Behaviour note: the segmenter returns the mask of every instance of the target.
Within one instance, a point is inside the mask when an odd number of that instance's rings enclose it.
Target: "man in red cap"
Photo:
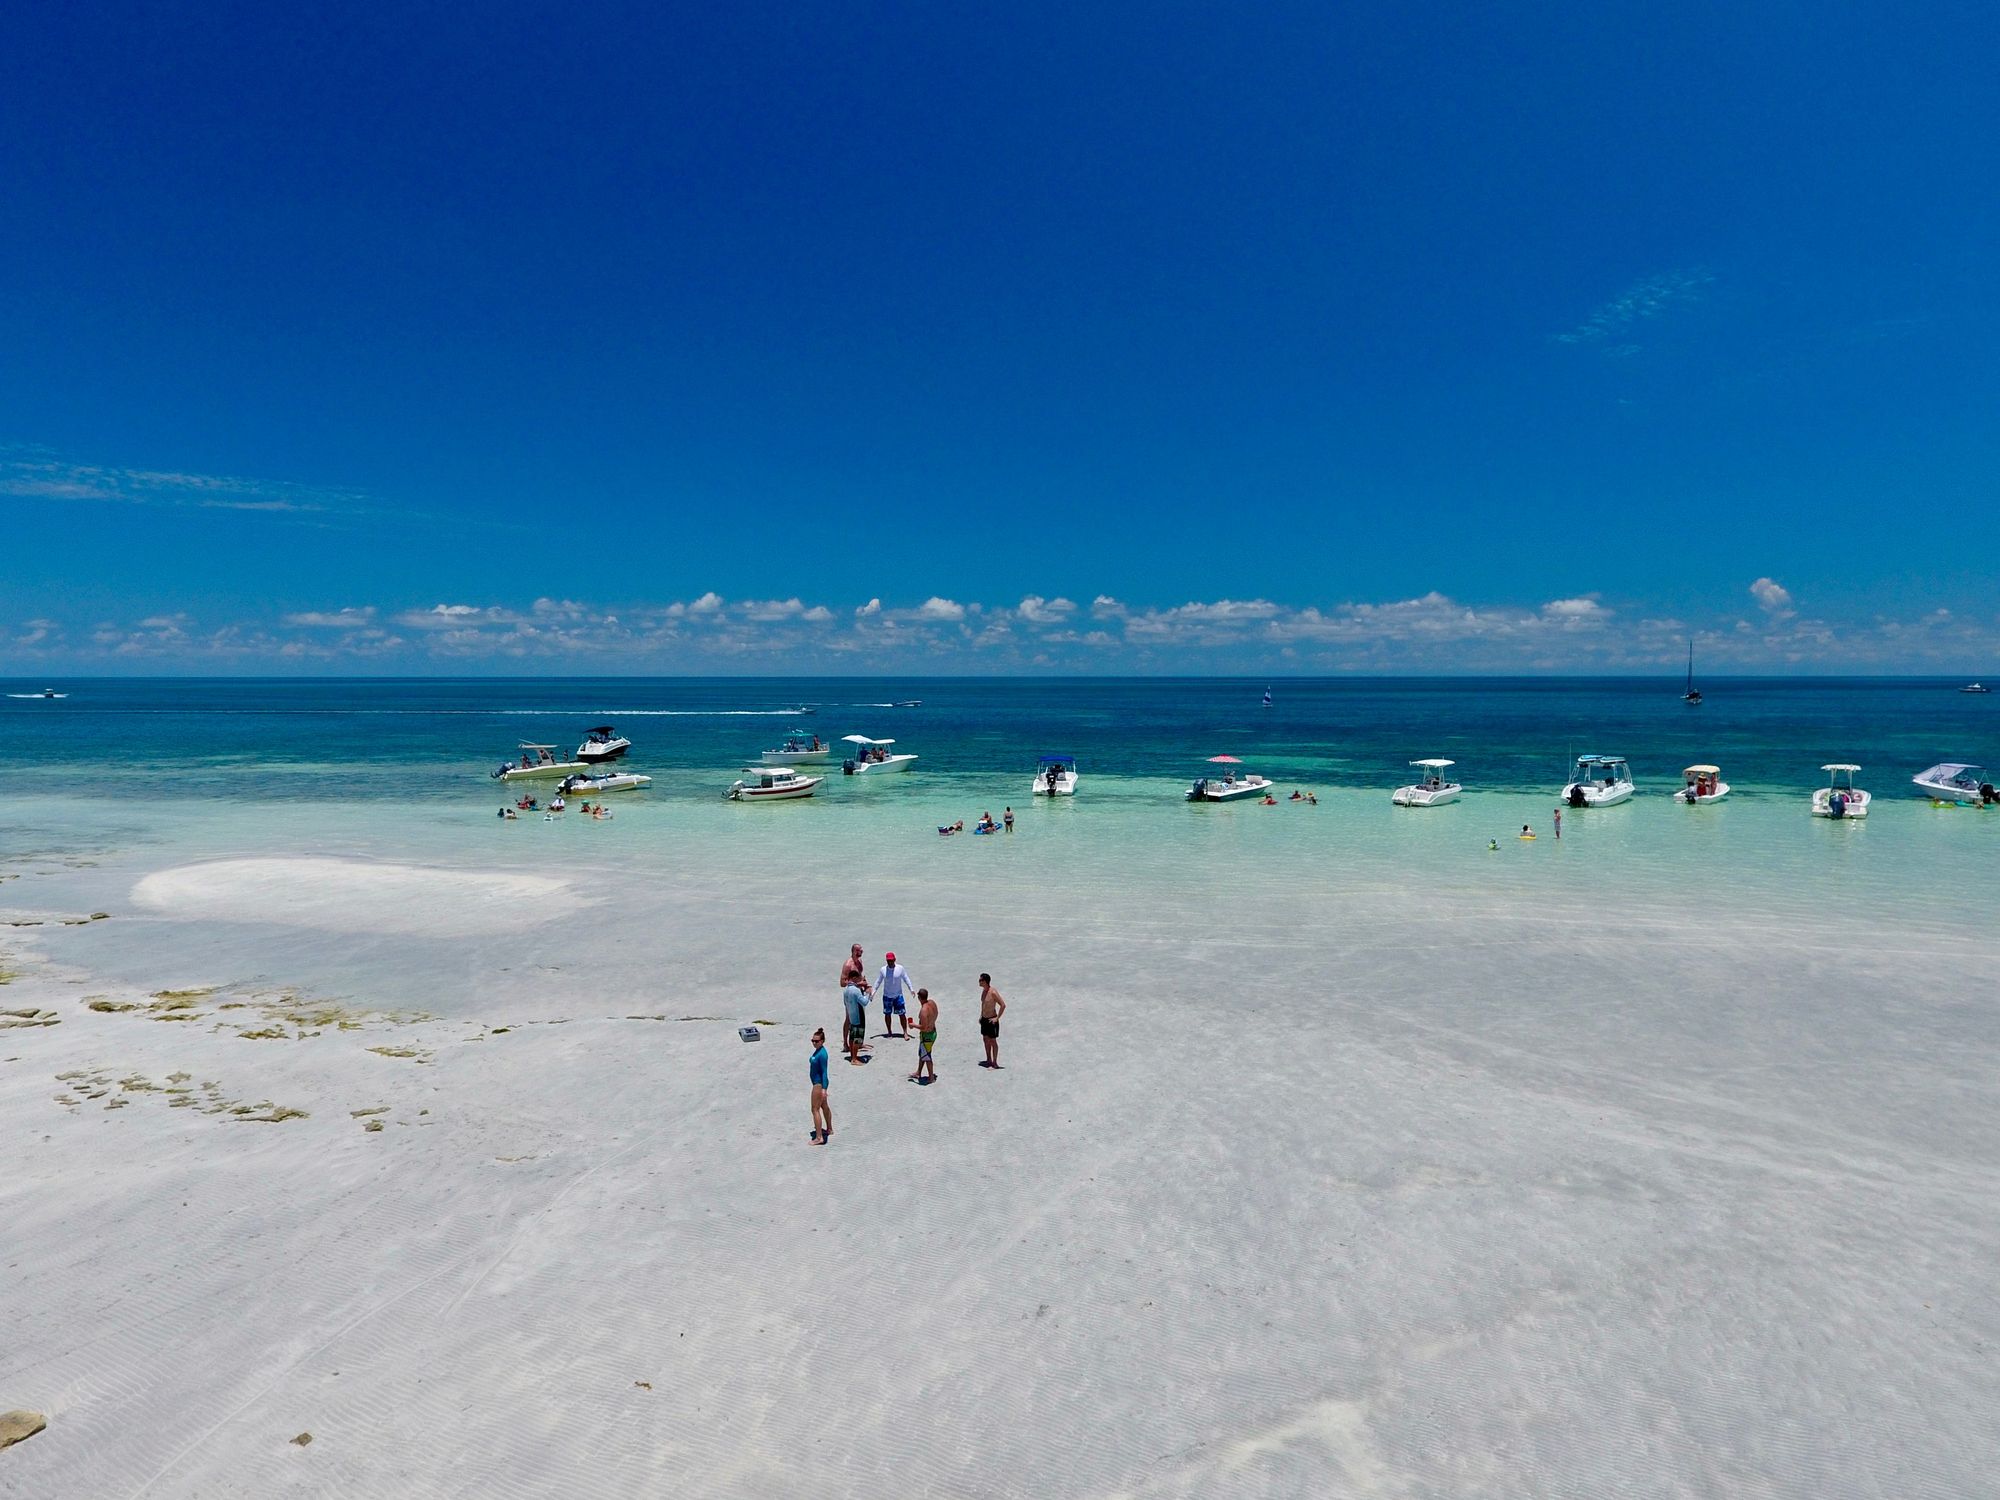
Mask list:
[[[883,1037],[898,1036],[906,1038],[910,1035],[906,1005],[906,996],[914,991],[914,987],[907,972],[898,962],[895,954],[890,952],[885,955],[886,961],[879,973],[876,987],[882,1006],[884,1021]],[[891,1030],[892,1018],[900,1024],[900,1030]]]

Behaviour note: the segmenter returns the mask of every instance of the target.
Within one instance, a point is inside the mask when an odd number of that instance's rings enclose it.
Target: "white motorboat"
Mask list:
[[[1861,768],[1853,763],[1829,763],[1821,768],[1829,774],[1829,785],[1813,792],[1811,811],[1813,816],[1834,819],[1854,819],[1867,817],[1871,794],[1853,786],[1853,774]]]
[[[794,730],[786,736],[779,746],[762,751],[760,759],[764,765],[801,765],[830,763],[834,753],[833,746],[823,741],[815,734]]]
[[[1626,802],[1633,796],[1635,790],[1625,758],[1599,755],[1583,755],[1576,758],[1572,781],[1561,790],[1564,805],[1576,809],[1606,807]]]
[[[746,768],[745,778],[736,781],[725,795],[728,799],[743,802],[793,800],[812,796],[823,778],[804,775],[790,768],[758,766]]]
[[[586,795],[633,790],[642,790],[650,786],[652,778],[648,775],[621,771],[599,771],[573,774],[565,777],[558,785],[558,792],[573,795]]]
[[[1988,773],[1980,766],[1962,763],[1940,763],[1913,777],[1913,783],[1921,794],[1940,804],[1955,804],[1989,806],[2000,800]]]
[[[580,760],[557,760],[555,746],[523,742],[519,746],[520,757],[518,761],[504,763],[489,774],[494,778],[507,781],[528,779],[561,777],[587,770],[587,766]]]
[[[631,748],[630,740],[618,735],[611,725],[593,728],[576,752],[576,759],[590,765],[600,764],[622,758]]]
[[[1979,682],[1975,681],[1959,689],[1960,693],[1973,694],[1989,694],[1992,690]],[[58,696],[60,695],[45,694],[45,696]]]
[[[1418,782],[1397,789],[1392,795],[1393,805],[1409,807],[1433,807],[1456,802],[1462,791],[1462,784],[1447,779],[1442,773],[1456,763],[1447,759],[1427,758],[1409,762],[1420,770]]]
[[[893,753],[895,741],[891,739],[873,739],[857,734],[843,737],[844,742],[852,744],[856,747],[855,752],[843,762],[843,772],[848,775],[879,774],[907,771],[918,757],[911,753]]]
[[[1713,765],[1693,765],[1684,769],[1684,787],[1673,794],[1675,799],[1687,805],[1702,805],[1717,802],[1727,797],[1730,791],[1729,784],[1720,780],[1720,769]]]
[[[1072,796],[1076,792],[1078,781],[1075,758],[1069,755],[1045,755],[1040,757],[1031,792],[1035,796]]]
[[[11,693],[6,696],[13,699],[34,700],[55,700],[64,699],[69,695],[65,692],[59,692],[51,688],[45,688],[39,692],[25,693]]]
[[[1238,771],[1241,761],[1235,756],[1221,755],[1210,757],[1210,763],[1225,766],[1226,770],[1220,774],[1213,774],[1197,779],[1186,794],[1185,800],[1192,802],[1226,802],[1252,798],[1261,798],[1272,793],[1272,783],[1260,775]]]

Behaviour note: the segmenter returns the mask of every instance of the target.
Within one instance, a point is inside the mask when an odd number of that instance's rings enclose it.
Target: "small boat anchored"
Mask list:
[[[1075,757],[1066,753],[1040,756],[1031,792],[1034,796],[1073,796],[1077,790],[1078,780]]]
[[[794,730],[786,736],[779,746],[762,751],[760,759],[764,765],[797,765],[829,763],[834,755],[833,747],[815,735],[804,731]]]
[[[1577,809],[1613,806],[1628,801],[1635,791],[1626,760],[1619,756],[1583,755],[1576,758],[1571,782],[1563,787],[1562,798],[1566,806]]]
[[[642,790],[650,786],[652,778],[648,775],[622,771],[579,772],[565,777],[558,785],[558,793],[587,795],[632,790]]]
[[[561,761],[555,757],[556,746],[523,742],[518,747],[520,754],[519,762],[506,762],[490,773],[492,778],[507,781],[565,776],[589,769],[581,760]]]
[[[1958,691],[1965,694],[1988,694],[1993,690],[1976,681],[1961,687]]]
[[[1687,805],[1702,805],[1718,802],[1729,795],[1730,785],[1720,779],[1720,770],[1716,765],[1691,765],[1684,770],[1684,787],[1673,794],[1675,799]]]
[[[618,735],[613,726],[605,725],[591,729],[576,753],[576,759],[586,764],[600,764],[622,758],[632,748],[629,739]]]
[[[1913,785],[1936,805],[1967,805],[1983,807],[1994,805],[2000,798],[1986,770],[1980,766],[1962,763],[1940,763],[1913,777]]]
[[[824,778],[805,775],[786,767],[757,766],[747,767],[745,777],[736,781],[725,795],[727,799],[742,802],[759,802],[793,800],[811,797]]]
[[[1703,700],[1702,692],[1694,685],[1693,674],[1693,643],[1691,637],[1689,641],[1686,686],[1681,699],[1690,706],[1699,706]]]
[[[1261,775],[1239,772],[1236,768],[1242,764],[1237,757],[1226,755],[1209,757],[1210,763],[1226,766],[1227,770],[1219,776],[1213,774],[1196,779],[1184,797],[1188,802],[1226,802],[1269,795],[1273,785]]]
[[[843,761],[843,773],[847,775],[878,774],[907,771],[918,757],[912,753],[893,753],[894,739],[876,739],[856,734],[843,737],[843,741],[857,746],[855,753]]]
[[[1853,787],[1853,775],[1861,766],[1851,763],[1829,763],[1820,768],[1829,774],[1829,785],[1813,792],[1811,810],[1812,816],[1833,819],[1866,818],[1871,800],[1869,792]]]
[[[1393,805],[1408,807],[1431,807],[1445,805],[1457,801],[1462,791],[1462,784],[1446,779],[1443,772],[1456,764],[1450,759],[1428,758],[1409,762],[1421,772],[1417,782],[1397,789],[1392,795]]]

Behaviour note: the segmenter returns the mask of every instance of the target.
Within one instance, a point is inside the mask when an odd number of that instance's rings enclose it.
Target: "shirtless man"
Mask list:
[[[857,1052],[865,1050],[865,1014],[867,1002],[873,991],[865,971],[862,946],[857,943],[851,946],[850,955],[842,967],[840,981],[842,991],[848,1055],[850,1062],[858,1061]],[[855,1006],[848,993],[850,989],[859,991],[861,1036],[854,1036]]]
[[[937,1034],[938,1007],[926,988],[919,988],[916,993],[918,1001],[918,1035],[919,1043],[917,1069],[910,1075],[911,1081],[922,1081],[927,1071],[931,1081],[935,1081],[936,1073],[933,1053]]]
[[[997,1070],[1001,1067],[997,1059],[997,1052],[1000,1020],[1006,1008],[1004,997],[992,987],[990,974],[983,973],[979,976],[980,988],[980,1031],[986,1056],[979,1066]]]

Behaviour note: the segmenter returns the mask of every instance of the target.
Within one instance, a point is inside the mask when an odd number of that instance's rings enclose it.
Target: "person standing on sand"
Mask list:
[[[979,976],[980,988],[980,1031],[986,1056],[979,1066],[999,1070],[997,1052],[1000,1020],[1006,1008],[1004,997],[992,987],[990,974],[983,973]]]
[[[919,1045],[916,1071],[909,1075],[912,1081],[921,1081],[927,1070],[930,1080],[934,1082],[936,1077],[934,1050],[937,1034],[938,1007],[930,997],[927,989],[920,988],[916,992],[918,1001]]]
[[[865,971],[862,945],[856,943],[851,946],[850,955],[843,965],[840,978],[842,989],[851,984],[861,988],[865,994],[869,989],[869,983]]]
[[[812,1037],[814,1049],[809,1061],[810,1103],[813,1126],[811,1137],[815,1144],[824,1144],[831,1138],[832,1122],[828,1092],[828,1056],[825,1046],[825,1034],[823,1028],[817,1028]]]
[[[877,985],[884,1021],[884,1037],[899,1036],[907,1038],[909,1033],[906,997],[913,988],[906,970],[897,961],[894,952],[886,953],[886,962],[879,974]],[[892,1016],[901,1022],[900,1032],[891,1030]]]
[[[843,988],[843,1002],[847,1057],[850,1064],[858,1065],[866,1060],[861,1054],[865,1046],[866,1026],[866,996],[859,986],[850,983]]]

